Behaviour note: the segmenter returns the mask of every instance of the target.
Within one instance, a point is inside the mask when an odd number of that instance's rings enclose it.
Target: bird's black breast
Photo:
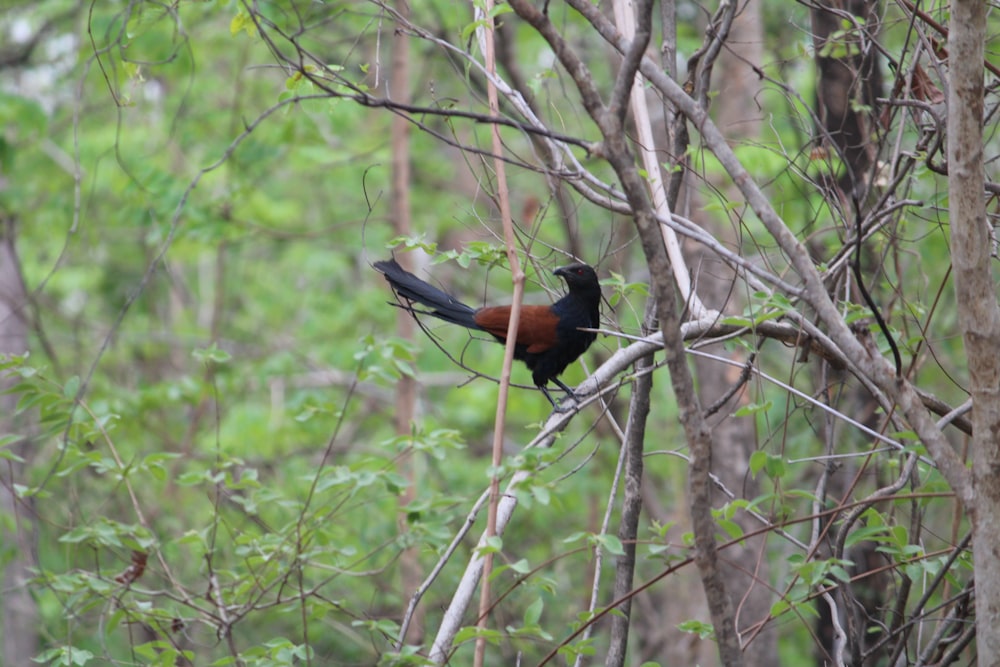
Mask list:
[[[538,386],[544,386],[548,381],[562,373],[568,365],[577,359],[586,351],[596,338],[596,333],[578,330],[582,328],[597,328],[599,324],[599,305],[590,303],[571,294],[552,305],[552,311],[558,318],[556,344],[549,349],[539,353],[530,353],[523,349],[518,356],[533,372],[533,381]]]

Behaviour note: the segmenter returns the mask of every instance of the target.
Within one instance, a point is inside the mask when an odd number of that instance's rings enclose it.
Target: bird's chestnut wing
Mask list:
[[[534,354],[544,352],[555,346],[558,340],[558,328],[559,318],[549,306],[522,306],[519,321],[517,343],[526,347],[526,352]],[[474,318],[477,325],[484,330],[502,340],[506,339],[511,307],[507,306],[481,308],[477,311]]]

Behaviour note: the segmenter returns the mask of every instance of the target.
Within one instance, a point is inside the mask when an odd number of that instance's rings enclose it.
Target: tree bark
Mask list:
[[[410,187],[410,123],[401,115],[392,115],[390,132],[392,150],[390,203],[392,221],[396,235],[404,236],[411,234]],[[410,82],[410,35],[398,30],[393,33],[390,81],[390,93],[397,102],[408,105],[411,101]],[[403,374],[399,379],[396,390],[394,418],[396,434],[404,436],[411,432],[417,397],[417,387],[414,378]],[[405,508],[416,499],[416,474],[414,467],[419,464],[411,450],[399,458],[399,469],[410,483],[399,498],[399,511],[397,522],[400,532],[408,531]],[[410,600],[420,585],[422,577],[417,547],[409,547],[400,555],[400,568],[404,597]],[[409,644],[422,644],[424,632],[424,611],[418,607],[403,639]],[[413,340],[415,328],[413,319],[407,312],[400,311],[397,318],[397,334],[402,340]],[[409,15],[408,0],[396,2],[397,11],[405,18]],[[404,267],[413,271],[412,260],[408,253],[397,258]]]
[[[1000,664],[1000,488],[996,481],[1000,475],[1000,360],[1000,314],[990,262],[991,238],[985,210],[983,132],[984,90],[983,68],[987,5],[979,0],[954,0],[951,11],[947,140],[952,258],[958,315],[967,355],[972,408],[973,505],[972,509],[978,663],[984,667]]]
[[[822,143],[835,148],[843,160],[845,169],[836,182],[843,194],[862,193],[870,180],[870,171],[875,161],[874,144],[871,140],[872,121],[877,115],[865,110],[874,108],[882,86],[881,77],[873,44],[878,28],[875,0],[825,0],[813,6],[811,13],[813,37],[820,76],[817,86],[817,114],[822,127]],[[859,23],[857,29],[845,31],[843,27],[848,16]]]

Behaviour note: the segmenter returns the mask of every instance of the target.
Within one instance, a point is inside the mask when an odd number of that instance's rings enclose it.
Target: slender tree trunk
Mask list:
[[[410,164],[409,123],[402,115],[393,115],[391,123],[392,165],[391,214],[396,235],[408,235],[411,230],[409,191],[410,187]],[[389,86],[392,99],[401,104],[410,104],[410,37],[402,31],[395,31],[392,42],[392,61]],[[403,375],[398,382],[395,404],[395,427],[398,435],[410,434],[416,401],[416,383],[412,377]],[[401,556],[400,562],[404,599],[410,600],[422,580],[417,548],[408,548]],[[409,481],[409,486],[401,495],[399,501],[401,510],[415,499],[416,478],[414,467],[417,463],[411,453],[400,459],[401,471]],[[423,635],[423,613],[418,608],[407,630],[406,643],[421,644]],[[397,320],[397,333],[403,340],[412,340],[414,333],[414,322],[407,312],[400,311]],[[409,16],[408,0],[401,0],[395,6],[402,16]],[[407,531],[405,511],[401,511],[398,518],[400,530]],[[403,255],[398,258],[404,267],[411,269],[409,256]]]
[[[624,477],[624,492],[618,537],[623,543],[624,553],[617,559],[612,599],[619,599],[627,595],[633,588],[635,576],[636,558],[636,546],[639,534],[639,522],[642,506],[643,457],[653,381],[652,374],[637,374],[643,370],[649,370],[655,360],[652,354],[636,361],[637,376],[630,400],[629,416],[626,431],[627,462]],[[610,620],[611,625],[609,650],[605,660],[605,667],[624,667],[628,651],[628,639],[632,621],[632,601],[628,600],[619,607],[620,615],[613,615]],[[656,329],[655,303],[651,300],[646,305],[643,334],[647,335]]]
[[[2,587],[0,591],[0,613],[3,625],[2,664],[7,665],[29,665],[38,651],[37,608],[27,586],[33,565],[34,516],[26,510],[25,501],[17,499],[13,494],[14,484],[21,484],[25,464],[3,459],[0,472],[0,541],[4,546]],[[27,301],[14,242],[14,221],[5,217],[0,228],[0,357],[9,354],[24,354],[27,350],[27,327],[25,312]],[[23,433],[25,423],[14,415],[17,399],[16,395],[0,394],[0,433]],[[11,448],[19,457],[26,458],[30,449],[25,439]],[[0,389],[7,389],[13,382],[0,376]]]
[[[874,108],[882,87],[881,77],[873,41],[878,32],[876,0],[824,0],[813,6],[811,13],[813,34],[819,77],[817,84],[817,114],[821,124],[821,143],[836,151],[842,159],[845,171],[838,175],[837,185],[844,194],[862,193],[870,180],[870,171],[875,162],[874,144],[871,140],[874,113],[864,110]],[[857,29],[843,30],[848,15],[860,24]]]
[[[760,2],[747,2],[734,17],[727,42],[713,71],[714,88],[719,94],[713,101],[712,111],[718,125],[731,141],[756,140],[763,115],[757,101],[762,82],[750,66],[763,64],[763,25]],[[744,498],[753,498],[760,494],[759,484],[749,474],[748,461],[756,446],[757,435],[753,418],[735,418],[731,414],[747,401],[746,391],[739,390],[712,417],[713,447],[713,471],[727,488]],[[765,535],[761,535],[728,549],[720,555],[731,565],[730,576],[733,606],[738,609],[737,628],[745,640],[750,635],[749,628],[768,617],[774,600],[770,590],[770,569]],[[713,254],[699,246],[688,248],[689,266],[699,267],[697,281],[700,297],[727,313],[742,313],[743,305],[737,302],[733,287],[737,278],[733,271]],[[701,405],[710,406],[731,391],[742,375],[738,368],[703,359],[695,359]],[[772,627],[757,635],[743,648],[747,667],[767,667],[778,664],[776,629]],[[738,243],[730,225],[718,224],[718,218],[701,219],[700,206],[693,206],[690,214],[716,236],[734,244]],[[733,519],[748,533],[758,529],[761,524],[746,513],[737,513]],[[739,201],[739,194],[728,178],[715,184],[731,201]],[[746,356],[719,345],[708,349],[711,353],[745,362]],[[719,506],[728,501],[721,493],[714,496],[712,505]],[[697,194],[690,192],[688,202]]]
[[[1000,664],[1000,486],[997,481],[1000,470],[1000,408],[1000,314],[991,267],[989,226],[985,211],[983,133],[984,87],[983,70],[987,4],[979,0],[955,0],[952,4],[949,45],[948,120],[947,124],[950,214],[953,268],[959,318],[968,360],[969,382],[973,403],[973,439],[972,443],[974,503],[972,508],[978,664],[984,667]]]

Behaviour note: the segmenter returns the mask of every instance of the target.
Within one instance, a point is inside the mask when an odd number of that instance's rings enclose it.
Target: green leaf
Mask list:
[[[454,643],[458,644],[482,637],[491,645],[498,646],[504,638],[502,634],[496,630],[487,628],[483,629],[473,626],[468,626],[461,629],[456,633]]]
[[[489,23],[486,19],[482,19],[472,22],[471,22],[464,26],[461,32],[461,42],[468,42],[474,32],[481,27],[485,28],[488,27]]]
[[[0,448],[0,459],[7,460],[19,463],[23,463],[25,459],[21,457],[14,453],[14,451],[8,448]]]
[[[48,650],[32,659],[35,662],[63,666],[77,666],[86,665],[95,655],[89,651],[69,646],[65,646]]]
[[[527,560],[523,558],[510,565],[510,568],[519,574],[525,575],[531,572],[531,568],[530,564]]]
[[[851,532],[846,538],[844,543],[845,548],[849,548],[861,542],[868,541],[885,541],[890,539],[888,527],[884,526],[865,526]]]
[[[503,543],[501,536],[494,535],[486,538],[483,545],[478,550],[481,556],[487,553],[498,553],[502,551]]]
[[[604,534],[600,535],[595,535],[594,538],[595,542],[607,552],[613,555],[619,556],[625,553],[622,542],[620,540],[617,536],[609,534]]]
[[[786,469],[785,463],[783,457],[768,455],[765,470],[768,476],[773,479],[779,479],[784,476]]]
[[[73,376],[68,380],[67,380],[63,388],[63,396],[69,399],[75,399],[82,383],[79,376]]]
[[[539,597],[526,608],[523,618],[523,624],[526,626],[536,626],[540,619],[544,606],[543,598]]]
[[[549,505],[551,497],[550,490],[545,486],[537,485],[531,487],[531,492],[534,498],[542,505]]]
[[[700,639],[714,639],[714,628],[712,624],[696,620],[689,620],[681,623],[677,626],[681,631],[699,635]]]
[[[717,522],[720,527],[724,530],[731,539],[740,539],[744,536],[744,532],[741,526],[734,521],[727,519],[718,519]]]
[[[740,408],[733,413],[733,416],[737,417],[741,417],[755,414],[758,412],[767,412],[773,405],[772,401],[768,400],[763,403],[755,403],[744,406]]]
[[[242,31],[246,33],[248,37],[255,38],[257,35],[257,28],[251,16],[242,7],[233,18],[230,23],[230,32],[233,37]]]
[[[224,364],[230,361],[232,357],[228,352],[217,347],[217,344],[213,343],[209,348],[199,348],[194,350],[192,354],[197,359],[203,363],[210,364]]]

